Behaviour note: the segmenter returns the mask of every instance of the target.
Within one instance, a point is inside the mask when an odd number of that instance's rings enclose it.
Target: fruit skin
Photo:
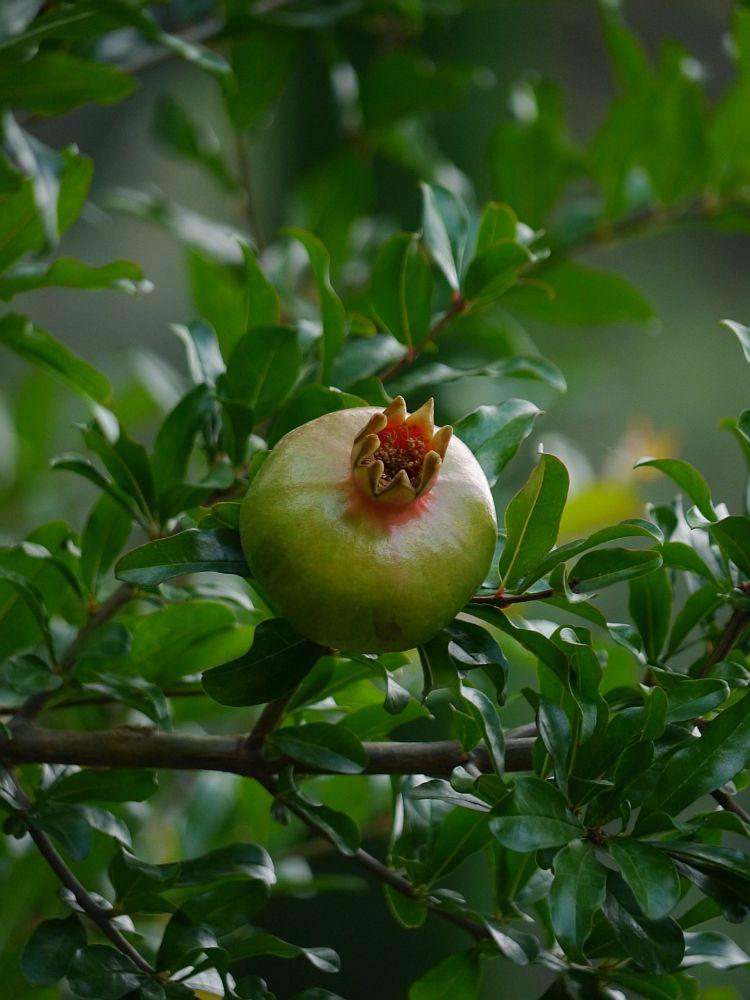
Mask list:
[[[429,640],[460,611],[484,579],[495,550],[497,528],[494,505],[485,475],[468,447],[453,436],[437,481],[429,493],[403,508],[378,505],[361,493],[351,475],[352,442],[378,408],[363,407],[329,413],[291,431],[277,444],[250,487],[241,507],[240,528],[243,548],[251,570],[279,611],[299,632],[322,645],[354,652],[384,652],[410,649]]]

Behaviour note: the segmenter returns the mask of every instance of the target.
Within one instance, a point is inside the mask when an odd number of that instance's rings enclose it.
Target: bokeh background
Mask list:
[[[615,484],[616,505],[638,504],[644,496],[669,496],[669,486],[629,468],[646,451],[678,454],[696,464],[712,485],[714,497],[738,507],[744,475],[735,441],[718,424],[750,404],[750,376],[731,334],[718,325],[724,317],[750,322],[750,236],[717,234],[698,228],[655,233],[587,251],[578,258],[628,277],[652,303],[657,319],[649,325],[557,329],[528,323],[539,349],[564,371],[570,391],[563,398],[525,383],[521,392],[548,410],[526,454],[541,441],[569,461],[579,492],[601,478]],[[245,231],[245,206],[218,191],[200,172],[163,152],[152,135],[154,108],[161,94],[177,94],[196,116],[212,123],[222,143],[231,144],[215,83],[182,62],[166,60],[140,71],[141,88],[114,108],[87,107],[59,119],[28,125],[36,136],[56,148],[75,142],[96,164],[91,207],[64,239],[63,252],[94,264],[122,257],[139,261],[155,288],[138,298],[107,291],[85,296],[63,290],[44,290],[24,297],[23,308],[34,320],[104,370],[119,387],[119,405],[132,432],[148,438],[156,415],[176,402],[182,382],[182,350],[169,325],[195,317],[184,248],[164,229],[110,210],[111,191],[118,188],[158,189],[175,201]],[[435,133],[442,150],[470,180],[478,204],[491,196],[487,143],[496,123],[507,118],[511,89],[519,77],[548,76],[560,85],[575,136],[588,137],[598,126],[615,89],[593,1],[525,2],[484,4],[430,28],[422,43],[432,59],[481,65],[464,100],[434,117]],[[0,535],[14,541],[41,519],[62,516],[80,528],[90,502],[80,486],[46,468],[52,454],[79,448],[76,425],[87,413],[51,380],[4,357],[0,377]],[[392,922],[378,888],[272,905],[266,925],[294,941],[311,938],[337,946],[344,966],[332,989],[358,1000],[400,1000],[407,985],[461,939],[434,921],[408,936]],[[255,210],[261,231],[269,237],[282,225],[304,221],[298,192],[337,141],[327,75],[315,50],[305,51],[273,117],[254,131],[250,151]],[[698,60],[714,100],[734,72],[725,46],[730,4],[724,0],[630,1],[623,4],[630,24],[655,54],[664,39],[679,39]],[[189,850],[191,833],[206,824],[222,825],[222,803],[235,795],[234,778],[201,776],[185,803],[177,795],[148,834],[156,846],[172,842],[175,827]],[[413,174],[381,166],[374,173],[374,210],[407,230],[419,227],[419,191]],[[2,996],[45,996],[22,984],[15,949],[35,920],[24,900],[1,898]],[[508,395],[506,387],[485,382],[445,390],[439,401],[442,420]],[[516,971],[500,961],[487,966],[485,997],[533,997],[543,992],[544,974],[516,986]],[[729,988],[723,973],[701,973],[715,1000],[750,995],[750,978],[740,969]],[[306,969],[279,962],[268,966],[274,987],[289,992],[314,980]],[[247,834],[268,821],[266,804],[248,789],[239,825]],[[24,856],[30,899],[52,890],[49,875]],[[481,899],[486,872],[466,865],[455,884]],[[315,859],[317,870],[345,875],[341,863],[327,856]],[[500,490],[509,494],[530,464],[522,459]]]

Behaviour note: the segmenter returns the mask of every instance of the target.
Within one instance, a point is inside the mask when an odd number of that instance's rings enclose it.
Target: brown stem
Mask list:
[[[287,707],[294,694],[296,689],[293,689],[285,695],[267,703],[246,740],[245,746],[249,750],[255,750],[260,748],[266,739],[276,728],[283,718]]]
[[[736,607],[732,613],[722,634],[702,668],[698,676],[704,677],[713,665],[723,660],[739,641],[750,622],[750,612]]]
[[[243,208],[249,228],[258,249],[262,248],[264,241],[254,202],[253,193],[252,175],[248,138],[243,132],[237,131],[235,135],[235,144],[238,178],[242,193]]]
[[[222,736],[192,735],[158,732],[146,727],[130,727],[97,731],[56,730],[19,723],[9,738],[0,738],[0,758],[11,763],[58,763],[97,767],[126,768],[138,767],[183,770],[212,770],[254,777],[272,775],[292,763],[287,757],[267,762],[258,750],[247,750],[247,737],[243,734]],[[484,772],[491,773],[492,768],[486,749],[482,746],[473,750],[470,757],[456,741],[386,742],[364,743],[368,761],[363,774],[420,774],[449,777],[454,768],[471,760]],[[506,769],[510,772],[530,770],[534,738],[511,738],[506,743]],[[294,764],[298,773],[327,773],[299,764]]]
[[[445,910],[437,900],[421,893],[405,878],[385,865],[372,855],[360,848],[351,855],[346,855],[361,867],[402,895],[424,906],[430,911],[445,920],[467,931],[477,940],[485,939],[488,935],[486,929],[480,924],[468,917]],[[325,828],[318,825],[310,815],[280,793],[275,779],[267,777],[258,777],[258,781],[272,795],[282,801],[286,808],[311,829],[315,831],[338,850],[338,845]]]
[[[551,588],[545,590],[517,595],[505,595],[499,593],[485,596],[479,595],[472,598],[470,604],[477,604],[490,605],[501,609],[510,606],[518,604],[542,600],[555,596],[556,591]]]
[[[451,305],[433,326],[428,335],[418,349],[410,349],[402,358],[381,374],[380,379],[385,382],[393,378],[421,355],[427,345],[435,340],[446,327],[459,315],[469,308],[469,302],[456,293]]]
[[[722,808],[735,814],[741,818],[746,824],[750,825],[750,814],[736,802],[735,798],[718,789],[711,793],[712,796]]]
[[[113,914],[99,905],[67,865],[55,848],[47,834],[38,828],[31,818],[25,817],[27,831],[38,850],[58,879],[72,894],[83,911],[108,939],[142,971],[152,977],[156,977],[155,971],[151,966],[111,922]],[[8,772],[15,787],[16,795],[25,810],[32,806],[23,789],[10,768]]]

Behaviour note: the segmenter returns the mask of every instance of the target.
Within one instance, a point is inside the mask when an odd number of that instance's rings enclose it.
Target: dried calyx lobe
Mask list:
[[[352,452],[352,474],[360,490],[374,500],[385,504],[402,506],[412,502],[429,491],[437,479],[453,430],[449,425],[436,430],[434,424],[434,404],[432,398],[413,414],[409,415],[403,398],[399,396],[383,411],[373,415],[354,441]]]

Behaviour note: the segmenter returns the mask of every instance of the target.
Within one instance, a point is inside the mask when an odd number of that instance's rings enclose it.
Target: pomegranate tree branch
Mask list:
[[[555,596],[556,592],[553,588],[550,588],[540,591],[515,595],[507,595],[501,592],[489,595],[477,595],[471,599],[470,604],[486,605],[490,605],[501,609],[513,605],[547,599]]]
[[[482,925],[468,917],[445,909],[438,900],[420,891],[401,875],[361,848],[350,854],[345,854],[325,827],[316,823],[314,817],[306,811],[301,809],[281,793],[274,778],[259,776],[258,781],[269,793],[282,802],[285,807],[306,825],[327,841],[345,857],[350,857],[354,862],[400,894],[418,903],[441,918],[467,931],[478,941],[489,937],[488,933]]]
[[[701,670],[699,676],[704,677],[712,666],[724,659],[739,641],[750,623],[750,612],[736,607],[730,617],[722,634]]]
[[[69,890],[83,911],[108,939],[143,972],[156,979],[158,975],[151,966],[112,923],[112,912],[99,905],[68,866],[53,845],[47,834],[38,828],[31,817],[24,815],[27,830],[37,849],[63,886]],[[31,803],[12,770],[8,767],[7,771],[14,785],[17,799],[26,811],[31,807]]]
[[[150,728],[129,727],[98,731],[56,730],[25,723],[15,727],[10,738],[0,736],[0,759],[10,763],[57,763],[96,767],[129,768],[133,767],[218,771],[253,777],[273,775],[293,762],[287,757],[268,762],[257,749],[248,749],[246,734],[215,736],[157,732]],[[471,760],[485,773],[492,770],[486,749],[482,746],[467,754],[457,741],[387,742],[363,743],[368,759],[364,774],[420,774],[449,777],[454,768]],[[509,738],[506,745],[506,768],[510,773],[531,769],[531,755],[535,739],[531,738]],[[294,768],[300,773],[329,773],[296,763]]]

